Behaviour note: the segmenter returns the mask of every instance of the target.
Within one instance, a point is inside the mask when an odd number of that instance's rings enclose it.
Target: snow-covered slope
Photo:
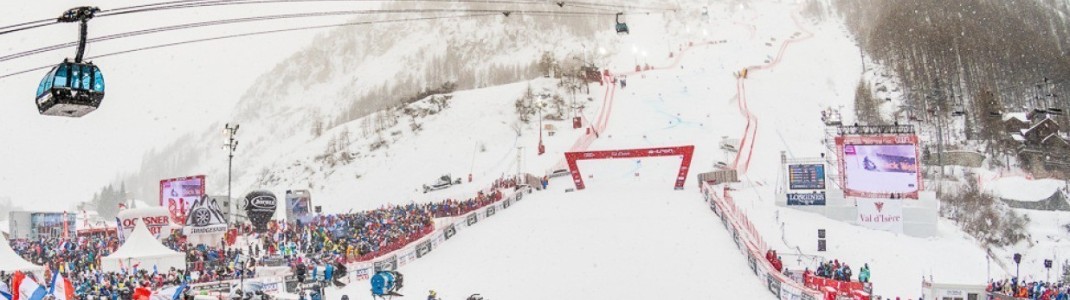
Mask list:
[[[675,192],[651,176],[638,179],[629,176],[606,182],[600,187],[577,193],[563,193],[567,180],[554,181],[549,191],[537,193],[456,236],[424,258],[410,263],[400,270],[405,276],[404,299],[425,299],[428,290],[435,290],[442,299],[461,299],[478,292],[488,299],[688,299],[774,299],[748,268],[729,235],[691,191]],[[363,300],[371,288],[366,280],[327,294],[329,299],[337,299],[342,293]],[[589,169],[607,175],[615,173],[616,168],[608,165]],[[671,163],[659,169],[670,173],[675,169]]]

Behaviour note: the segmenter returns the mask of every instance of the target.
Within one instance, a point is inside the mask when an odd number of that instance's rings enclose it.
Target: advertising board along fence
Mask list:
[[[427,255],[447,241],[467,228],[480,223],[484,219],[512,206],[516,202],[523,198],[523,194],[534,191],[530,186],[522,186],[518,189],[507,192],[503,191],[502,199],[480,209],[475,210],[464,215],[436,220],[435,231],[393,252],[372,260],[348,264],[347,266],[352,272],[346,276],[352,276],[351,280],[368,280],[375,271],[381,269],[395,269],[403,266]]]
[[[808,300],[825,299],[822,292],[810,289],[775,270],[770,262],[766,261],[763,254],[768,249],[761,236],[746,216],[746,213],[740,210],[733,201],[727,187],[723,185],[710,185],[702,182],[702,193],[711,210],[719,217],[732,236],[737,246],[746,257],[748,265],[760,280],[764,281],[771,293],[781,299],[799,299]]]

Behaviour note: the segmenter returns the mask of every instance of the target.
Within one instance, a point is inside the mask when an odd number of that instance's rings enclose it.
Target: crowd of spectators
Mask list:
[[[1022,299],[1045,300],[1065,300],[1070,299],[1070,285],[1062,283],[1055,283],[1040,281],[1028,282],[1020,281],[1016,278],[994,281],[990,281],[985,290],[990,293],[999,294]]]
[[[808,268],[804,271],[804,276],[815,276],[832,280],[849,282],[852,281],[853,272],[850,266],[846,262],[842,263],[838,260],[833,260],[821,263],[815,271],[811,274]],[[868,283],[870,278],[870,270],[867,263],[859,270],[858,281],[864,283]]]
[[[776,250],[768,250],[766,254],[766,259],[773,267],[777,272],[782,272],[783,268],[783,263],[780,256],[777,254]]]
[[[233,237],[224,238],[214,245],[187,243],[179,229],[161,242],[167,247],[186,254],[187,270],[158,270],[152,266],[132,266],[119,272],[105,272],[100,269],[100,260],[113,252],[122,244],[118,236],[106,233],[68,238],[44,238],[37,240],[11,240],[12,248],[25,259],[64,275],[81,294],[101,295],[108,299],[128,299],[137,286],[155,288],[182,283],[198,283],[252,277],[256,275],[258,267],[280,263],[294,270],[307,267],[312,275],[316,269],[353,262],[368,261],[399,249],[431,233],[434,228],[433,219],[460,216],[503,199],[502,189],[514,189],[518,182],[512,178],[495,180],[489,191],[481,191],[469,199],[447,199],[443,201],[420,204],[390,205],[371,210],[352,213],[314,216],[308,223],[271,221],[266,232],[254,232],[250,224],[243,224],[227,235],[243,235],[245,247],[237,246]],[[0,274],[0,278],[9,283],[9,275]]]

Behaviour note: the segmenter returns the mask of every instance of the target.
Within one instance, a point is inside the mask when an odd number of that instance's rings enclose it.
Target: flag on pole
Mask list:
[[[48,295],[53,295],[55,298],[55,300],[74,300],[74,288],[70,281],[62,276],[62,274],[57,273],[52,279],[51,286],[49,290]]]
[[[68,239],[69,237],[69,233],[68,235],[69,229],[69,224],[68,219],[69,221],[68,215],[66,211],[64,211],[62,215],[63,230],[63,234],[62,235],[63,239]]]

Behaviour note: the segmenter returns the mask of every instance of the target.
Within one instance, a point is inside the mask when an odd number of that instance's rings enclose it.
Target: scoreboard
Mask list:
[[[788,174],[789,188],[792,190],[822,190],[826,188],[825,183],[825,172],[823,164],[795,164],[788,166]]]

